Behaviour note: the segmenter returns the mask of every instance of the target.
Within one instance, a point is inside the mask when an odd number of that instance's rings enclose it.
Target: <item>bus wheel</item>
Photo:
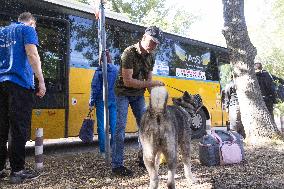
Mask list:
[[[201,108],[196,114],[196,115],[192,117],[192,139],[196,139],[200,138],[206,134],[206,116],[203,110]]]

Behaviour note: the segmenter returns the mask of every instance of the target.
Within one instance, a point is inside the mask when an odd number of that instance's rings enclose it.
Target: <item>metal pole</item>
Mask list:
[[[107,165],[111,164],[110,163],[110,148],[109,129],[109,120],[108,101],[108,92],[107,73],[107,68],[106,49],[106,38],[105,23],[105,19],[104,2],[105,1],[101,0],[100,7],[100,49],[102,61],[103,82],[103,88],[104,108],[104,121],[105,141],[105,154],[106,152],[105,160]]]

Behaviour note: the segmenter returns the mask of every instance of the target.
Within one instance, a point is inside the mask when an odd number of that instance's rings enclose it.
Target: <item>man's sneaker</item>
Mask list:
[[[133,172],[125,167],[123,166],[119,166],[121,167],[114,168],[112,169],[112,173],[117,176],[132,176],[133,174]]]
[[[99,157],[103,159],[105,159],[106,155],[104,152],[99,152]]]
[[[4,172],[4,168],[1,172],[0,170],[0,179],[7,177],[7,175],[5,171]]]
[[[38,174],[31,170],[27,170],[26,169],[16,172],[11,172],[10,179],[10,183],[13,184],[17,184],[21,183],[26,179],[31,179],[35,178],[39,176]]]

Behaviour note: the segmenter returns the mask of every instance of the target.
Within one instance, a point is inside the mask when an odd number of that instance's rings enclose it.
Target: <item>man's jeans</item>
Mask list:
[[[33,91],[21,87],[16,84],[9,82],[1,82],[0,85],[0,170],[4,169],[6,161],[7,155],[7,145],[9,130],[10,128],[11,134],[11,149],[9,149],[9,158],[12,172],[16,172],[24,169],[25,159],[25,146],[28,134],[27,132],[29,127],[31,126],[31,119],[33,103]]]
[[[116,168],[122,166],[123,166],[124,150],[125,129],[127,121],[128,107],[130,105],[138,126],[139,127],[142,116],[144,113],[146,109],[144,96],[118,96],[116,102],[117,100],[117,121],[114,138],[112,146],[112,168]]]
[[[99,100],[95,102],[96,109],[97,123],[97,128],[99,143],[99,148],[101,153],[104,153],[105,151],[105,140],[104,121],[104,102],[100,100]],[[116,122],[116,113],[117,115],[116,102],[114,101],[108,101],[109,118],[109,122],[111,135],[111,139],[110,144],[112,144],[115,130]]]

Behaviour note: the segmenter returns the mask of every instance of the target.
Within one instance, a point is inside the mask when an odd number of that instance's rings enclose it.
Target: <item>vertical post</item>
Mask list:
[[[100,17],[99,15],[100,21],[100,25],[99,23],[100,29],[99,27],[100,33],[100,49],[102,61],[103,82],[103,89],[104,109],[104,122],[105,140],[105,154],[106,152],[105,160],[107,165],[111,164],[110,163],[110,148],[109,129],[109,120],[108,101],[108,92],[107,73],[107,68],[106,49],[106,40],[105,21],[105,14],[104,5],[105,1],[103,0],[101,0],[100,3]]]
[[[209,134],[211,133],[211,119],[207,119],[209,120],[206,120],[206,133]]]
[[[284,134],[284,116],[280,114],[280,124],[281,128],[280,126],[280,130],[282,134],[283,136]]]
[[[35,147],[35,168],[38,169],[42,169],[43,167],[43,128],[37,128],[36,130]]]

